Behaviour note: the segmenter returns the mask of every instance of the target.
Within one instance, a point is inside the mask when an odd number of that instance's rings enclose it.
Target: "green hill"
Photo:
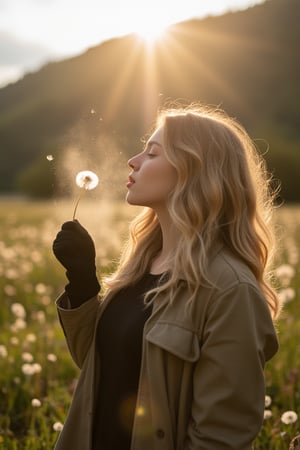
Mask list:
[[[21,80],[0,90],[0,191],[16,190],[17,183],[34,194],[36,184],[39,179],[39,194],[49,195],[55,182],[46,163],[46,155],[51,153],[59,159],[68,145],[76,144],[84,156],[99,158],[110,151],[109,147],[104,149],[100,142],[111,142],[129,156],[141,148],[140,139],[153,121],[157,107],[168,101],[199,101],[220,106],[239,119],[246,127],[263,151],[269,146],[266,156],[270,170],[282,181],[282,196],[287,200],[300,201],[300,127],[300,94],[299,90],[300,70],[300,5],[299,0],[269,0],[244,11],[182,22],[171,27],[167,37],[151,49],[133,35],[107,41],[74,58],[48,64],[36,73],[28,74]]]

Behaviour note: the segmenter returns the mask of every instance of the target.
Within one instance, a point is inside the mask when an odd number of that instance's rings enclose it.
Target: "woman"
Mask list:
[[[58,312],[73,359],[82,370],[67,419],[56,446],[56,450],[215,450],[222,449],[249,450],[260,428],[263,418],[265,389],[264,380],[264,364],[276,353],[278,346],[273,320],[279,313],[278,300],[268,281],[268,269],[272,247],[272,229],[270,219],[272,201],[263,164],[243,127],[220,111],[191,106],[187,108],[161,111],[154,131],[143,151],[129,160],[128,203],[146,207],[131,225],[131,234],[116,272],[107,281],[108,291],[104,298],[98,299],[99,285],[96,274],[94,244],[87,231],[76,221],[64,223],[54,242],[53,249],[57,258],[67,270],[68,284],[65,292],[58,300]]]

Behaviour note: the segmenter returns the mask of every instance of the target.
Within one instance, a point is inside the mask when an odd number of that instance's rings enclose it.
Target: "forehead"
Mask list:
[[[163,128],[162,126],[158,128],[153,132],[153,133],[148,140],[148,145],[152,143],[156,143],[162,146],[163,146]]]

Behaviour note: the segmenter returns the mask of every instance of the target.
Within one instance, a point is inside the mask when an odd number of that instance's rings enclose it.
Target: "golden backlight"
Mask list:
[[[163,41],[167,34],[168,28],[171,24],[164,21],[153,21],[149,20],[148,22],[144,21],[138,25],[134,27],[134,33],[140,38],[147,44],[150,45],[154,44],[159,41]]]

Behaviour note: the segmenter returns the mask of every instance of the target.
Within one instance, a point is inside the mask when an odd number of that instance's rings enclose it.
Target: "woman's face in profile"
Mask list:
[[[126,199],[129,204],[151,207],[156,210],[166,206],[166,202],[169,194],[173,189],[177,180],[177,174],[175,169],[166,158],[163,140],[163,127],[158,127],[147,142],[144,150],[129,160],[128,164],[132,171],[129,176],[129,180],[127,184],[128,191]]]

